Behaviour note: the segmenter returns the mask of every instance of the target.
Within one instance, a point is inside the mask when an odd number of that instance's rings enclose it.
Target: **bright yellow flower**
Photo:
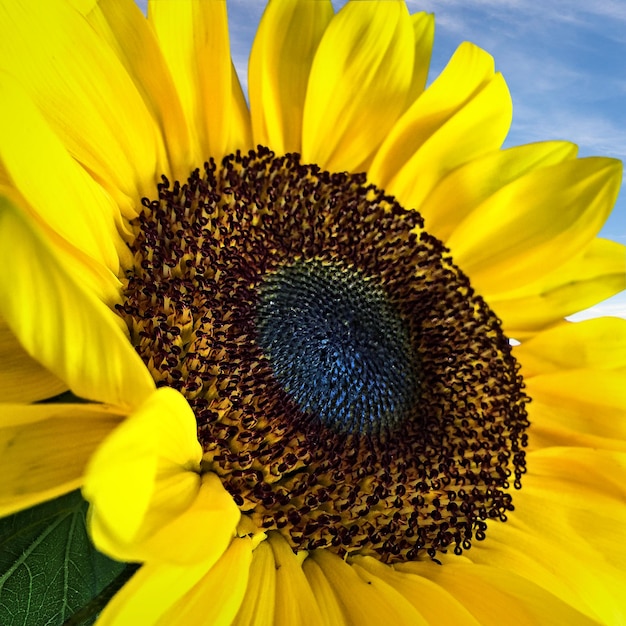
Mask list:
[[[404,2],[351,2],[335,16],[329,1],[272,0],[265,12],[250,55],[249,111],[231,63],[225,3],[206,0],[153,0],[146,20],[131,0],[0,2],[0,253],[5,270],[0,279],[0,387],[2,391],[0,512],[8,514],[80,487],[91,505],[88,525],[97,548],[117,559],[144,564],[102,613],[98,624],[567,624],[624,624],[626,489],[626,321],[608,318],[573,324],[563,318],[625,288],[626,253],[620,244],[595,238],[616,200],[622,166],[609,158],[576,159],[576,147],[566,142],[547,142],[500,150],[512,116],[508,91],[489,54],[463,43],[439,77],[425,90],[434,26],[430,14],[409,15]],[[82,404],[32,404],[67,390],[89,402]],[[511,351],[507,336],[521,341]]]

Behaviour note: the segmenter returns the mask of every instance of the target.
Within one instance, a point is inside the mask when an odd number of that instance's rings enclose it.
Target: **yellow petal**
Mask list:
[[[451,250],[456,263],[471,277],[473,286],[486,298],[524,285],[538,279],[583,250],[596,235],[612,209],[619,187],[621,176],[621,163],[615,160],[603,158],[588,158],[568,161],[534,171],[514,181],[491,196],[454,230],[446,244]]]
[[[216,476],[209,473],[200,476],[201,447],[196,438],[196,424],[193,412],[181,394],[170,388],[160,388],[114,432],[96,452],[88,469],[83,492],[92,505],[90,512],[91,535],[99,549],[120,560],[164,560],[174,563],[190,563],[209,558],[217,551],[220,555],[233,537],[240,515],[239,510]]]
[[[623,591],[626,586],[626,576],[623,566],[625,555],[623,530],[626,526],[625,453],[611,453],[571,448],[555,448],[533,452],[528,459],[529,473],[524,477],[522,490],[514,494],[515,510],[504,524],[495,523],[489,526],[486,540],[477,544],[468,554],[476,563],[492,565],[496,575],[512,570],[525,579],[536,584],[601,624],[622,624],[626,618]],[[570,624],[564,612],[559,623]]]
[[[618,318],[597,318],[574,323],[567,323],[540,333],[514,348],[515,357],[521,362],[523,377],[528,378],[542,374],[557,373],[563,370],[588,368],[600,370],[626,368],[626,320]]]
[[[421,12],[411,15],[411,19],[414,31],[415,51],[415,59],[413,69],[413,74],[408,96],[407,103],[411,104],[424,90],[427,80],[434,38],[435,24],[434,14],[430,14]]]
[[[295,554],[284,538],[279,533],[272,533],[268,541],[274,554],[276,573],[276,594],[275,601],[276,605],[274,623],[287,625],[292,624],[298,624],[304,626],[319,626],[323,623],[321,614],[315,597],[302,569],[302,563],[306,557],[306,552]]]
[[[607,371],[587,369],[580,369],[537,376],[526,379],[527,392],[533,400],[527,408],[531,425],[531,446],[536,447],[540,444],[533,439],[535,432],[541,438],[551,435],[548,440],[557,445],[590,445],[601,448],[610,447],[615,443],[623,445],[626,440],[626,389],[624,383],[624,371]],[[586,441],[585,435],[589,435],[593,438]]]
[[[269,146],[278,154],[289,152],[302,152],[302,124],[304,105],[311,65],[322,36],[334,13],[330,0],[295,2],[291,0],[274,0],[267,5],[256,34],[251,51],[249,65],[249,93],[254,143]]]
[[[303,570],[312,589],[318,604],[322,618],[321,626],[348,626],[349,623],[331,585],[318,564],[312,558],[308,558],[304,561]]]
[[[515,337],[529,331],[535,331],[552,326],[567,316],[590,307],[618,293],[626,288],[626,246],[613,241],[596,238],[582,253],[567,261],[561,266],[519,289],[498,294],[488,299],[490,305],[502,321],[505,329],[509,335]]]
[[[75,282],[44,239],[33,225],[28,223],[18,210],[0,199],[0,261],[4,267],[14,269],[2,273],[0,280],[0,313],[27,352],[45,367],[56,375],[78,396],[123,407],[130,407],[141,402],[155,387],[148,371],[122,331],[118,317],[92,294]]]
[[[501,626],[505,624],[514,624],[518,626],[561,626],[565,624],[575,626],[597,626],[597,622],[588,618],[554,596],[539,585],[523,578],[512,571],[482,565],[448,562],[442,566],[426,562],[401,563],[396,567],[399,571],[413,573],[428,578],[451,595],[470,612],[475,620],[482,626]]]
[[[238,120],[232,114],[233,94],[233,83],[226,8],[226,2],[204,2],[197,0],[156,1],[150,0],[148,4],[148,17],[155,30],[162,51],[176,86],[191,135],[192,157],[197,166],[212,156],[218,161],[227,153],[241,147],[230,145],[231,136],[236,135],[230,127]]]
[[[107,41],[130,76],[157,125],[161,130],[166,146],[169,168],[162,173],[179,180],[187,178],[190,171],[199,164],[191,161],[189,138],[189,132],[175,86],[157,42],[154,31],[149,25],[145,16],[133,0],[74,0],[79,9],[102,38]]]
[[[5,74],[0,74],[0,134],[3,139],[0,145],[0,157],[12,181],[35,213],[36,217],[75,247],[115,273],[119,270],[119,251],[126,247],[116,229],[116,222],[119,218],[119,210],[110,197],[70,155],[60,139],[51,129],[39,111],[17,81]]]
[[[97,622],[98,626],[153,626],[163,624],[161,617],[205,575],[215,563],[203,561],[197,564],[181,566],[159,563],[144,564],[112,599],[99,616]]]
[[[276,600],[276,576],[277,570],[273,552],[268,541],[263,541],[254,549],[249,575],[249,583],[238,613],[232,626],[271,626],[275,624],[274,615]]]
[[[5,515],[56,497],[80,487],[88,460],[101,441],[119,424],[122,418],[119,412],[104,405],[72,404],[47,404],[30,406],[3,404],[0,409],[0,472],[2,476],[0,483],[0,515]]]
[[[26,403],[39,401],[59,394],[67,390],[67,385],[43,367],[26,352],[4,321],[0,317],[0,396],[3,402],[19,402]]]
[[[1,3],[0,11],[0,67],[17,76],[71,154],[121,202],[123,198],[132,198],[134,204],[154,185],[155,173],[163,171],[165,160],[161,134],[141,96],[109,43],[99,36],[74,6],[62,0],[50,0],[44,3]],[[127,201],[125,208],[129,217],[134,213]]]
[[[384,623],[405,624],[409,626],[428,626],[407,600],[376,576],[366,575],[361,576],[359,571],[328,550],[321,549],[311,552],[309,558],[314,559],[321,569],[334,591],[347,617],[347,622],[367,626],[377,626]]]
[[[252,541],[248,538],[235,538],[229,548],[205,576],[160,619],[159,623],[163,626],[230,626],[239,609],[247,587],[252,556]]]
[[[388,566],[371,557],[356,557],[352,559],[352,563],[376,577],[382,580],[397,591],[410,602],[423,618],[427,624],[437,624],[437,626],[482,626],[463,605],[444,589],[427,578],[404,572],[396,571],[393,566]]]
[[[332,171],[357,171],[380,144],[405,108],[413,73],[414,37],[410,17],[403,2],[390,1],[384,2],[349,2],[332,20],[325,32],[314,59],[309,80],[304,109],[302,152],[304,162],[312,162]]]
[[[232,102],[231,109],[232,121],[230,129],[229,141],[228,145],[235,149],[239,148],[244,151],[253,147],[250,113],[248,107],[240,82],[235,69],[234,65],[231,65],[232,87]]]
[[[183,566],[159,563],[145,564],[114,597],[101,614],[97,622],[98,626],[173,626],[179,624],[186,626],[215,626],[219,624],[229,624],[237,609],[246,585],[252,548],[250,538],[234,539],[226,552],[221,557]],[[201,605],[205,613],[199,613]]]
[[[493,58],[472,44],[464,43],[459,47],[443,72],[415,102],[392,128],[375,157],[368,173],[370,180],[398,198],[404,206],[420,210],[421,204],[438,181],[449,172],[463,163],[500,147],[510,125],[512,105],[506,85],[500,74],[494,74]]]
[[[427,230],[445,243],[457,225],[470,215],[475,208],[501,188],[531,171],[570,159],[575,158],[577,150],[576,145],[566,142],[552,141],[518,146],[504,150],[493,151],[462,165],[448,174],[428,195],[420,206],[420,212],[424,218]]]

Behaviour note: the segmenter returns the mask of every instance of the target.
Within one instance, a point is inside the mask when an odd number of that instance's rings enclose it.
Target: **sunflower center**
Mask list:
[[[335,264],[324,264],[318,261],[299,261],[292,265],[283,266],[265,278],[260,288],[257,324],[259,346],[269,361],[278,382],[303,412],[317,416],[325,425],[337,431],[368,433],[395,427],[406,415],[417,391],[418,384],[415,375],[408,328],[379,287],[358,272]]]
[[[211,160],[183,184],[162,179],[156,200],[143,199],[144,210],[135,222],[134,265],[126,270],[124,304],[117,309],[129,327],[134,345],[159,385],[171,385],[186,396],[195,412],[206,470],[217,473],[239,507],[260,528],[280,531],[295,550],[325,547],[340,553],[371,554],[384,561],[418,558],[423,551],[432,557],[450,548],[458,553],[484,537],[488,519],[504,519],[513,506],[510,486],[520,487],[524,471],[527,419],[523,383],[498,319],[475,293],[442,244],[424,230],[421,217],[365,181],[365,175],[333,174],[301,163],[297,154],[278,157],[264,147],[255,151],[227,156],[219,167]]]

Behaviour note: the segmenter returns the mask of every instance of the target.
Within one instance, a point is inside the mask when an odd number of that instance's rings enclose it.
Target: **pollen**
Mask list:
[[[521,488],[528,423],[523,380],[499,321],[452,260],[448,250],[425,230],[422,217],[366,181],[364,174],[329,173],[293,154],[279,156],[260,146],[255,152],[230,154],[218,166],[212,159],[183,183],[163,178],[153,199],[143,199],[144,210],[134,223],[133,264],[125,273],[124,302],[117,310],[129,328],[134,345],[158,383],[179,389],[193,407],[204,452],[203,469],[217,473],[244,515],[262,529],[279,531],[296,551],[325,547],[340,554],[369,554],[389,563],[452,550],[458,554],[485,537],[489,520],[505,520],[513,507],[513,488]]]

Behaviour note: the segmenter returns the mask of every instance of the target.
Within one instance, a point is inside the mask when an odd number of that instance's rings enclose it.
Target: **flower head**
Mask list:
[[[1,467],[18,467],[0,493],[5,513],[83,486],[91,535],[98,548],[115,559],[143,564],[100,616],[100,624],[356,623],[501,623],[512,615],[521,623],[620,623],[620,588],[626,577],[619,555],[618,529],[624,521],[623,342],[607,343],[607,336],[626,337],[625,322],[607,319],[571,325],[562,318],[624,288],[624,247],[595,238],[618,193],[620,164],[605,158],[577,159],[574,145],[551,141],[501,150],[512,112],[508,91],[489,54],[463,43],[439,77],[425,88],[434,22],[429,14],[410,15],[403,2],[350,2],[335,15],[329,2],[274,0],[266,7],[251,53],[248,108],[231,65],[225,3],[208,1],[150,2],[147,21],[132,2],[51,0],[45,7],[2,5],[0,153],[0,250],[16,269],[0,279],[3,344],[5,387],[16,368],[28,373],[28,385],[14,395],[1,431],[12,448]],[[66,389],[89,403],[28,405]],[[33,445],[42,445],[44,471],[29,475]],[[29,62],[8,55],[15,46]]]

